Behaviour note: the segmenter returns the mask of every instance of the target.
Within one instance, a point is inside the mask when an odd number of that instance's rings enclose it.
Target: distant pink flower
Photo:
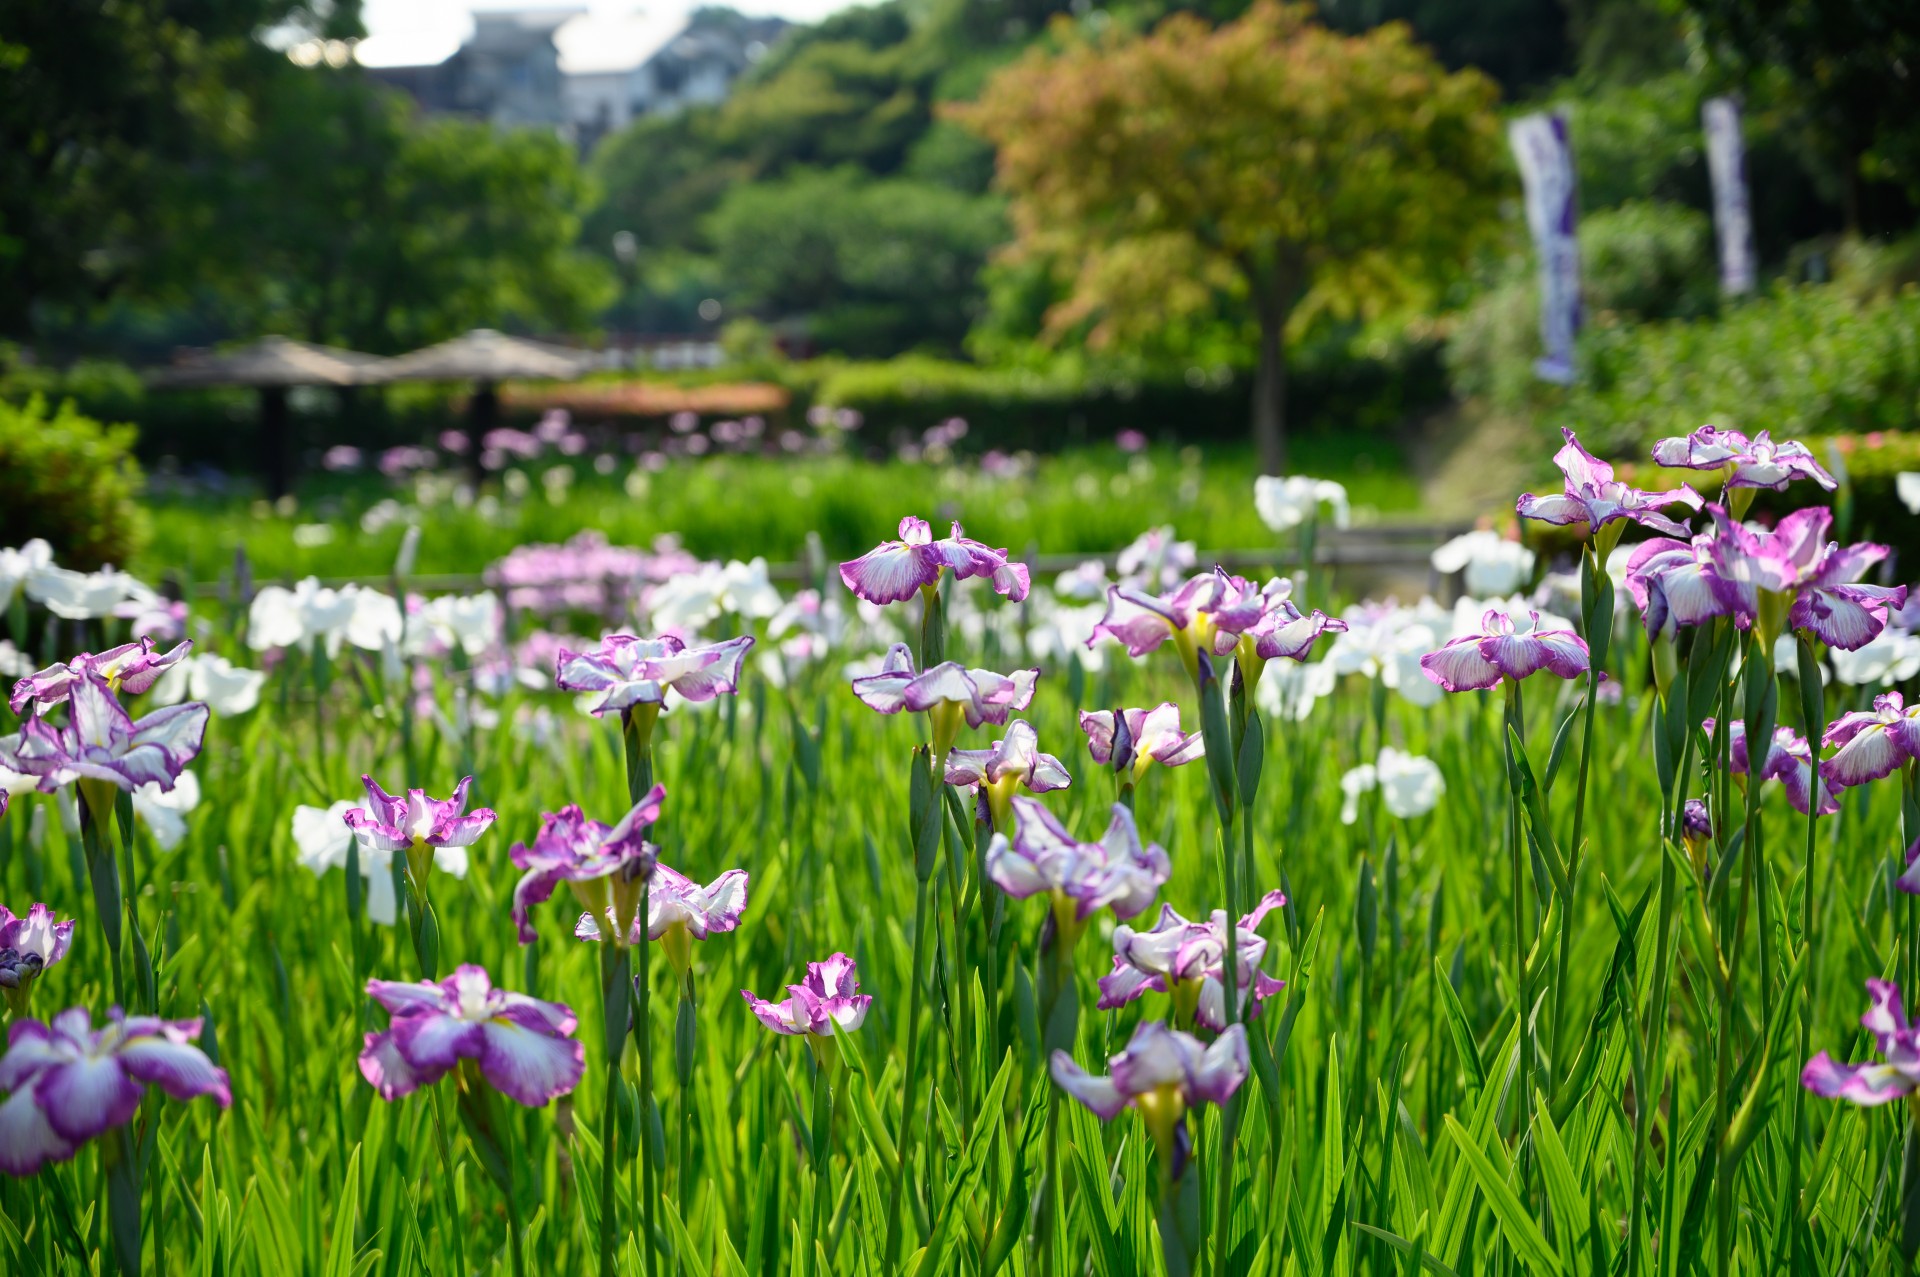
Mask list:
[[[1495,607],[1482,614],[1483,633],[1450,640],[1438,650],[1421,657],[1421,669],[1428,679],[1448,692],[1489,689],[1505,679],[1521,680],[1543,669],[1567,680],[1587,671],[1590,656],[1585,642],[1568,630],[1540,631],[1538,613],[1530,613],[1531,621],[1522,629],[1508,613]]]
[[[836,953],[824,962],[809,963],[803,982],[788,986],[789,997],[777,1003],[762,999],[744,988],[741,993],[755,1016],[772,1032],[789,1036],[809,1035],[831,1038],[836,1024],[842,1032],[853,1032],[863,1024],[873,999],[860,993],[854,960],[843,953]]]

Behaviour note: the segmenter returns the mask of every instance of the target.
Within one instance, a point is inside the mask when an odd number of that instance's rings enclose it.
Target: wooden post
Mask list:
[[[467,458],[471,481],[477,493],[485,476],[481,458],[483,437],[497,425],[499,413],[499,402],[495,382],[483,380],[476,384],[470,399]]]
[[[262,477],[269,499],[277,500],[290,492],[293,480],[293,440],[288,408],[288,392],[284,386],[261,387],[259,434],[259,457]]]

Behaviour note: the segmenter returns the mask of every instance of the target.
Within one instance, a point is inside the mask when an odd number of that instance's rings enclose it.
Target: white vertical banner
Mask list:
[[[1748,187],[1746,180],[1740,109],[1736,98],[1722,96],[1704,100],[1701,110],[1711,182],[1718,244],[1721,287],[1724,295],[1735,296],[1753,291],[1756,277]]]
[[[1517,118],[1509,124],[1509,139],[1523,179],[1527,220],[1540,262],[1542,339],[1546,354],[1534,365],[1537,376],[1564,386],[1574,380],[1574,340],[1582,321],[1578,246],[1576,238],[1576,177],[1566,118],[1561,110]]]

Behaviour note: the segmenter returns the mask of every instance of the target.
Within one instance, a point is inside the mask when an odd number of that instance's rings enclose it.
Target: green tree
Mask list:
[[[708,225],[719,264],[731,292],[770,318],[803,318],[810,337],[826,348],[862,355],[889,355],[919,344],[955,350],[979,305],[979,271],[989,251],[1006,237],[1006,226],[997,200],[904,179],[870,179],[851,167],[832,170],[798,170],[785,179],[740,186],[731,191]]]
[[[274,0],[10,0],[0,6],[0,334],[28,338],[43,306],[89,306],[144,284],[171,243],[192,227],[187,193],[201,170],[248,128],[253,87],[291,69],[285,58],[258,43],[256,31],[287,23],[333,37],[358,33],[358,0],[313,5]]]
[[[1920,204],[1920,6],[1909,0],[1684,0],[1699,20],[1707,47],[1726,68],[1754,87],[1785,77],[1792,95],[1806,111],[1844,185],[1845,212],[1851,230],[1870,220],[1865,205],[1872,183],[1886,183],[1905,193],[1907,206],[1893,210],[1892,224],[1910,224],[1913,205]]]
[[[540,130],[501,131],[483,123],[452,118],[416,119],[402,98],[368,83],[357,71],[314,69],[287,78],[261,104],[256,130],[206,192],[211,210],[195,241],[205,250],[202,275],[213,280],[238,330],[276,330],[380,353],[430,343],[476,325],[574,329],[587,326],[613,293],[606,264],[577,248],[583,208],[591,203],[591,187],[569,146]]]
[[[1262,2],[1237,21],[1212,29],[1192,14],[1175,15],[1145,38],[1112,31],[1088,36],[1059,23],[1060,51],[1033,50],[997,76],[979,102],[952,112],[998,144],[998,179],[1011,196],[1018,252],[1075,264],[1070,295],[1048,315],[1054,335],[1085,326],[1091,343],[1113,342],[1236,294],[1259,325],[1252,426],[1264,469],[1279,473],[1285,464],[1285,344],[1288,333],[1320,314],[1364,316],[1428,302],[1460,269],[1470,245],[1491,224],[1500,151],[1493,84],[1477,71],[1447,72],[1397,23],[1351,38],[1313,22],[1306,7]]]

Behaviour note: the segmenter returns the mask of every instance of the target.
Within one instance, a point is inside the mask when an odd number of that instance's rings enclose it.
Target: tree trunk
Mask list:
[[[489,380],[477,382],[469,402],[469,420],[467,428],[467,461],[470,480],[477,495],[485,477],[485,470],[482,463],[483,439],[497,425],[499,410],[497,390],[494,383]]]
[[[1284,314],[1275,314],[1275,307],[1261,306],[1258,365],[1252,400],[1252,424],[1261,473],[1267,475],[1284,475],[1286,466]]]

